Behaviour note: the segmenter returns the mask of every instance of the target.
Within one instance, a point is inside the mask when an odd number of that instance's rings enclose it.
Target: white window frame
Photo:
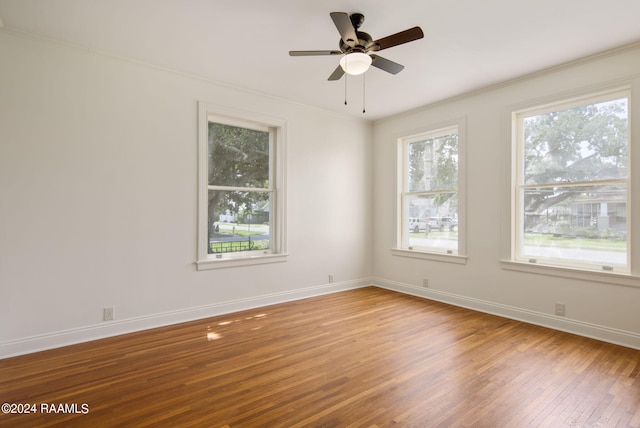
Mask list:
[[[504,165],[511,170],[505,174],[510,180],[505,180],[507,197],[502,213],[509,220],[504,222],[501,262],[503,269],[594,282],[636,287],[640,285],[640,253],[637,249],[640,243],[639,222],[633,218],[631,213],[637,212],[640,207],[640,186],[633,185],[640,175],[640,151],[634,149],[634,142],[637,138],[637,130],[640,125],[640,118],[635,117],[633,112],[634,96],[640,89],[640,80],[634,80],[596,86],[590,88],[507,107],[505,111],[505,123],[509,124],[509,130],[505,135]],[[612,271],[593,264],[588,265],[560,263],[549,264],[537,259],[530,260],[518,257],[517,250],[517,229],[520,224],[518,208],[519,201],[516,185],[521,167],[521,147],[517,140],[517,125],[516,114],[524,112],[543,112],[562,108],[588,104],[616,98],[615,94],[628,97],[629,133],[629,154],[627,180],[627,218],[629,222],[627,240],[627,270]]]
[[[408,135],[397,138],[397,167],[396,182],[397,186],[396,217],[396,246],[391,249],[391,253],[396,256],[461,264],[466,264],[466,163],[465,148],[466,144],[465,117],[455,119],[431,125]],[[433,138],[450,134],[453,130],[457,130],[458,136],[458,180],[457,189],[447,189],[457,193],[458,201],[458,241],[456,250],[451,250],[441,247],[427,247],[413,248],[406,245],[405,239],[404,200],[410,193],[407,188],[408,144],[426,138]],[[440,193],[438,191],[426,193]]]
[[[269,263],[284,262],[288,256],[286,242],[285,218],[286,212],[285,193],[286,121],[262,114],[224,107],[204,102],[198,102],[198,209],[197,270],[204,270],[254,265]],[[272,193],[272,204],[270,208],[270,250],[263,250],[213,254],[208,253],[209,238],[208,233],[208,190],[243,190],[208,185],[208,122],[212,122],[270,132],[270,138],[270,188],[265,191]]]

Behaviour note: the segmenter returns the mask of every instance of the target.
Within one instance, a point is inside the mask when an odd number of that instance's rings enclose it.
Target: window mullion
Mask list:
[[[444,189],[444,190],[422,191],[406,192],[402,193],[407,196],[412,196],[431,195],[446,194],[453,193],[457,193],[457,189]]]
[[[208,185],[207,188],[209,190],[233,191],[242,192],[246,192],[267,193],[275,191],[271,188],[265,188],[243,187],[226,186],[212,185]]]
[[[611,179],[601,180],[583,181],[561,182],[542,183],[536,184],[521,184],[519,187],[522,189],[543,189],[547,188],[570,187],[601,186],[616,184],[621,184],[625,185],[629,182],[627,178],[621,178],[619,179]]]

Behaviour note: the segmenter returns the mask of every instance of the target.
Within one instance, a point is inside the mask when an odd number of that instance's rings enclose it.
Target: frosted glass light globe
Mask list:
[[[372,62],[371,57],[364,53],[356,52],[350,54],[344,55],[340,60],[340,65],[345,72],[346,73],[352,75],[358,75],[363,73],[367,71]]]

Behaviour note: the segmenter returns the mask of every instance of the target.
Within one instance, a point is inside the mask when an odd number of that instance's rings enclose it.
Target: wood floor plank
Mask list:
[[[530,427],[599,426],[640,427],[640,351],[373,287],[360,289],[250,310],[101,340],[8,359],[0,360],[0,402],[28,404],[87,404],[89,413],[0,414],[0,427],[11,427],[244,427]]]

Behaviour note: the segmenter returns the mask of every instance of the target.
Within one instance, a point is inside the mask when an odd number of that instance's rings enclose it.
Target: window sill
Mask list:
[[[594,282],[633,287],[640,287],[640,276],[625,273],[583,270],[575,268],[538,264],[509,260],[501,260],[502,268],[508,270],[537,274]]]
[[[428,252],[416,250],[412,250],[392,248],[391,251],[392,255],[401,257],[414,258],[418,259],[436,261],[449,263],[460,264],[464,265],[467,261],[467,257],[458,255],[450,254]]]
[[[205,270],[238,267],[285,262],[287,258],[288,254],[268,254],[266,255],[260,255],[243,257],[231,258],[230,257],[217,259],[214,258],[210,259],[195,261],[197,270]]]

